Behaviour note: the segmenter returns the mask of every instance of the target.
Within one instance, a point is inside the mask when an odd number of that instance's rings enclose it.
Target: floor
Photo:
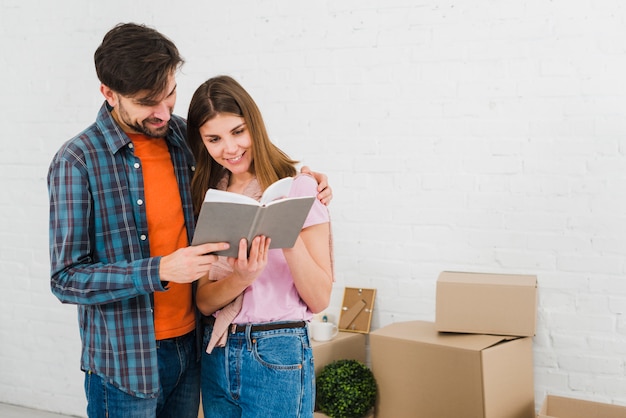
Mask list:
[[[70,416],[58,414],[32,409],[1,403],[0,404],[0,417],[5,418],[66,418]]]

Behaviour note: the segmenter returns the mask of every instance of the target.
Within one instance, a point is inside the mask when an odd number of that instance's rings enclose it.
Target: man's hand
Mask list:
[[[318,193],[317,197],[324,205],[328,205],[332,199],[332,190],[328,183],[326,174],[311,171],[308,166],[303,166],[301,169],[301,173],[305,174],[309,174],[313,176],[318,183],[318,187],[317,189]]]
[[[161,258],[159,274],[160,274],[160,281],[180,283],[190,283],[207,274],[212,264],[217,260],[217,256],[209,253],[226,249],[229,247],[229,243],[209,243],[178,249],[175,252]]]

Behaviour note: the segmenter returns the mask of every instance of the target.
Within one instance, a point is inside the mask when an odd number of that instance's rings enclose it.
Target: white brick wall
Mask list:
[[[337,281],[332,308],[340,304],[344,286],[374,287],[378,290],[372,328],[403,320],[433,320],[435,283],[440,270],[460,270],[536,274],[539,279],[539,324],[534,343],[537,403],[547,392],[626,405],[626,283],[625,276],[626,234],[626,3],[618,0],[463,2],[427,0],[277,1],[209,2],[122,1],[94,2],[75,0],[47,2],[0,0],[0,113],[3,123],[0,183],[3,187],[0,203],[0,270],[4,284],[0,299],[0,401],[84,416],[83,376],[78,369],[79,343],[74,306],[63,306],[49,293],[46,173],[49,160],[60,144],[92,121],[101,102],[92,56],[104,33],[119,21],[144,22],[171,36],[187,59],[179,84],[178,114],[185,115],[193,89],[210,76],[225,72],[238,78],[258,101],[274,140],[296,159],[329,175],[335,196],[331,206],[336,240]]]

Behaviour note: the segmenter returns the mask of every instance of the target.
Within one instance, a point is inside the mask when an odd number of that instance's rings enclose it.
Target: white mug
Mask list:
[[[313,339],[317,341],[328,341],[333,339],[338,333],[338,328],[335,324],[330,322],[312,321],[310,324],[310,328]]]

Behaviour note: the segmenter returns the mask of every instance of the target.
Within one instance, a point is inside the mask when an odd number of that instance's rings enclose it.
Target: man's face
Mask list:
[[[173,112],[176,99],[176,83],[174,74],[171,74],[169,79],[168,86],[163,94],[152,100],[147,100],[148,92],[140,92],[132,96],[124,96],[113,91],[103,85],[103,93],[112,107],[113,105],[113,117],[126,133],[139,133],[150,137],[159,138],[165,137],[168,131],[170,118]]]

